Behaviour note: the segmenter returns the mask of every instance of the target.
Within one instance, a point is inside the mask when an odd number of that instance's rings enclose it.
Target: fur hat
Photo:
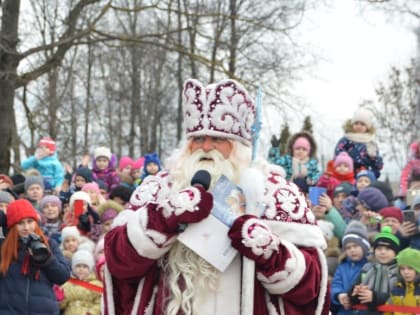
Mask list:
[[[373,211],[378,211],[388,206],[388,201],[384,194],[378,189],[373,187],[368,186],[368,187],[363,188],[359,193],[357,198],[360,203],[367,208]]]
[[[61,234],[62,244],[67,238],[72,237],[73,237],[80,241],[81,237],[80,232],[76,226],[67,226],[62,229]]]
[[[368,233],[367,228],[365,225],[358,221],[351,221],[345,230],[344,234],[342,238],[342,244],[344,249],[346,245],[349,242],[354,242],[362,247],[364,255],[368,254],[370,248],[370,244],[368,240]]]
[[[184,125],[186,129],[187,137],[203,136],[207,135],[210,136],[227,138],[241,141],[249,145],[251,142],[251,127],[254,121],[255,111],[255,106],[246,89],[240,84],[232,79],[224,80],[216,84],[212,84],[205,87],[202,83],[194,79],[189,79],[184,84],[184,88],[182,93],[184,104]]]
[[[93,271],[94,263],[94,259],[93,255],[89,251],[85,250],[78,249],[73,255],[71,259],[73,272],[75,272],[75,267],[80,264],[84,264],[88,266],[90,271],[92,272]]]
[[[4,191],[0,191],[0,203],[4,203],[8,204],[12,202],[13,200],[12,196],[8,192]]]
[[[380,246],[385,246],[391,249],[396,253],[398,253],[400,244],[400,242],[397,236],[395,236],[392,232],[392,228],[388,226],[384,226],[383,228],[382,226],[381,232],[377,233],[374,238],[373,248],[375,249]]]
[[[51,203],[55,204],[58,208],[60,212],[62,208],[62,204],[61,201],[58,196],[52,195],[45,195],[41,200],[39,204],[41,211],[43,211],[43,208],[47,205],[45,204]]]
[[[77,168],[75,177],[79,176],[84,178],[87,183],[92,182],[93,180],[92,176],[92,172],[89,168],[85,167],[81,167]]]
[[[74,193],[73,193],[71,197],[70,196],[70,200],[69,204],[71,209],[73,209],[74,201],[77,200],[82,200],[86,202],[91,206],[92,205],[90,195],[83,191],[78,191]]]
[[[353,192],[354,188],[354,187],[351,183],[347,182],[343,182],[336,186],[336,187],[334,190],[334,198],[337,194],[342,193],[343,193],[347,196],[348,196]]]
[[[125,167],[129,166],[133,167],[134,162],[130,157],[126,156],[123,157],[122,156],[119,162],[119,169],[120,171],[124,169]]]
[[[351,157],[349,156],[347,152],[343,151],[342,151],[335,157],[334,162],[334,167],[335,167],[341,164],[345,164],[349,167],[349,171],[352,172],[353,170],[353,161]]]
[[[25,199],[19,199],[10,203],[7,208],[7,226],[9,229],[22,220],[26,218],[31,218],[37,221],[41,218],[35,209],[29,201]]]
[[[379,214],[384,218],[392,217],[395,218],[401,223],[403,222],[403,215],[401,210],[399,209],[401,208],[393,207],[387,207],[380,210]]]
[[[355,111],[351,120],[351,121],[354,125],[355,122],[361,122],[363,123],[369,128],[373,127],[373,116],[372,112],[368,110],[363,108],[360,108]]]
[[[375,182],[376,181],[376,177],[373,172],[364,169],[360,171],[356,174],[356,181],[361,177],[367,177],[370,181],[371,184]]]
[[[25,178],[24,186],[25,192],[27,191],[29,187],[35,184],[36,184],[40,185],[44,190],[44,180],[42,176],[29,176]]]
[[[407,266],[412,268],[418,273],[420,273],[420,251],[416,249],[412,248],[406,248],[399,253],[396,258],[398,267],[399,266]]]
[[[108,159],[109,161],[111,158],[111,156],[112,154],[110,149],[106,147],[102,146],[103,147],[97,147],[94,151],[94,156],[95,160],[99,157],[104,157]]]
[[[97,213],[101,216],[101,221],[104,222],[107,220],[115,218],[119,212],[121,212],[124,208],[122,205],[112,200],[107,200],[106,202],[99,205],[97,209]]]
[[[55,153],[56,149],[56,144],[54,140],[52,138],[48,137],[43,137],[40,141],[39,140],[38,147],[47,147],[50,151],[51,154]]]

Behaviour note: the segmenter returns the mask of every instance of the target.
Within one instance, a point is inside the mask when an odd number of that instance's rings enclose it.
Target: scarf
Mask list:
[[[346,137],[350,140],[357,143],[362,143],[366,144],[370,142],[374,142],[374,138],[375,138],[374,134],[366,133],[352,133],[348,132],[350,133],[345,133],[345,137]]]

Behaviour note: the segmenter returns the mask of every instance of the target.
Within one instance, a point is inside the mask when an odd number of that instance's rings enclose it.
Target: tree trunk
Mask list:
[[[20,0],[4,0],[2,6],[2,18],[0,34],[0,114],[0,165],[0,173],[9,173],[11,152],[13,135],[16,134],[16,128],[14,112],[14,100],[17,69],[19,61],[18,54],[16,48],[18,41],[18,25],[20,4]]]
[[[230,29],[231,33],[230,33],[229,54],[230,52],[229,61],[229,67],[228,71],[231,78],[234,77],[235,73],[236,63],[236,58],[238,42],[238,38],[236,29],[237,9],[236,4],[236,0],[230,0]]]

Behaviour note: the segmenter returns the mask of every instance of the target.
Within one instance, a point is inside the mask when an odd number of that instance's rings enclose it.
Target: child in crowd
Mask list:
[[[25,191],[26,199],[30,201],[33,206],[39,211],[40,211],[39,204],[44,195],[44,180],[42,176],[28,176],[25,178],[24,187]]]
[[[57,196],[53,195],[47,195],[42,198],[40,202],[40,207],[44,220],[43,225],[42,223],[42,228],[45,234],[49,237],[54,238],[58,242],[60,242],[61,229],[62,221],[62,205],[60,200]]]
[[[319,179],[316,186],[320,187],[324,187],[327,189],[327,193],[332,199],[335,188],[341,183],[346,182],[354,184],[355,182],[353,171],[353,162],[349,155],[345,152],[341,152],[334,160],[328,163],[327,170]]]
[[[144,157],[141,157],[135,161],[133,163],[131,175],[134,180],[134,185],[137,187],[140,182],[141,173],[144,165]]]
[[[398,254],[397,258],[396,258],[399,271],[399,278],[395,285],[391,288],[391,292],[388,304],[403,306],[419,307],[420,303],[420,251],[412,248],[406,248]],[[386,315],[396,314],[403,314],[398,312],[388,313],[387,311]],[[416,314],[420,313],[417,309]]]
[[[368,263],[363,267],[355,284],[351,290],[350,298],[352,305],[363,304],[368,307],[367,315],[378,315],[383,314],[376,309],[379,305],[385,304],[390,295],[391,289],[396,283],[398,271],[398,267],[395,259],[399,249],[399,240],[392,232],[391,227],[384,227],[375,237],[373,245],[375,261],[374,263]]]
[[[118,186],[113,188],[110,192],[108,198],[110,200],[112,200],[122,205],[123,206],[128,203],[130,199],[133,192],[133,189],[125,186],[124,185],[120,185]]]
[[[63,311],[63,315],[79,315],[83,314],[98,315],[101,313],[100,307],[101,303],[102,282],[96,279],[93,269],[95,264],[92,254],[84,250],[79,250],[72,256],[72,276],[62,287],[64,298],[60,303],[60,307]]]
[[[74,176],[72,188],[72,192],[79,191],[80,191],[85,184],[93,182],[93,175],[91,170],[87,167],[82,166],[78,168],[77,168],[75,173]]]
[[[143,171],[141,177],[141,181],[142,181],[148,176],[157,174],[161,169],[161,162],[157,154],[158,153],[152,153],[148,154],[144,154],[144,162]]]
[[[394,234],[396,234],[400,227],[403,222],[403,216],[402,212],[399,208],[395,207],[388,207],[384,208],[379,211],[379,215],[382,217],[381,228],[385,226],[387,226],[391,227],[393,235]]]
[[[321,175],[319,170],[318,161],[316,158],[316,154],[317,148],[316,143],[313,137],[310,133],[302,131],[291,136],[287,144],[287,150],[285,155],[280,155],[280,151],[277,147],[276,154],[270,156],[269,159],[272,163],[282,166],[286,172],[286,179],[295,181],[304,180],[308,186],[315,185]],[[272,148],[269,152],[273,152]]]
[[[334,313],[339,315],[352,314],[349,292],[352,287],[355,283],[363,266],[368,262],[367,258],[370,248],[370,244],[368,240],[368,235],[366,227],[358,221],[351,221],[346,229],[342,240],[342,244],[344,251],[344,256],[340,257],[340,262],[334,274],[331,286],[331,309]]]
[[[408,161],[407,163],[401,172],[400,179],[400,189],[399,196],[405,197],[408,189],[410,180],[412,179],[412,175],[416,173],[420,174],[420,141],[416,141],[411,143],[408,156]]]
[[[124,209],[122,205],[119,203],[115,201],[111,200],[107,200],[106,202],[102,204],[98,207],[97,212],[100,216],[102,225],[102,231],[101,235],[103,235],[110,230],[111,226],[112,223],[114,219],[118,214],[120,212]]]
[[[375,140],[375,130],[373,124],[373,116],[371,112],[363,108],[359,108],[354,114],[351,120],[347,120],[343,127],[345,134],[337,143],[335,149],[335,156],[344,151],[348,153],[353,160],[354,174],[356,174],[362,169],[370,170],[374,173],[376,178],[378,178],[383,167],[383,161],[381,156],[380,156],[377,144]]]
[[[357,173],[355,178],[356,182],[355,187],[356,185],[356,194],[364,188],[369,186],[376,182],[376,178],[374,174],[370,171],[366,170],[362,170]]]
[[[367,226],[369,234],[375,234],[378,232],[380,224],[382,220],[381,216],[379,215],[379,211],[384,208],[388,206],[388,202],[386,198],[382,192],[378,189],[373,187],[367,187],[362,189],[358,195],[355,208],[356,212],[352,218],[358,220]]]
[[[77,250],[80,244],[81,240],[81,236],[79,230],[74,226],[67,226],[62,229],[61,234],[61,242],[60,247],[63,254],[70,262],[73,255]]]
[[[92,168],[93,178],[95,181],[99,180],[103,180],[107,184],[108,190],[109,190],[115,187],[119,184],[119,178],[115,169],[117,159],[115,155],[111,153],[110,149],[106,147],[97,147],[94,151],[93,170]]]
[[[49,137],[44,137],[39,141],[37,150],[34,155],[22,161],[22,169],[27,170],[31,168],[37,169],[40,173],[43,178],[51,185],[53,189],[57,194],[60,192],[64,179],[64,169],[57,157],[56,150],[56,145],[54,140]]]
[[[123,185],[134,189],[135,187],[134,182],[135,178],[133,178],[131,174],[134,162],[131,158],[127,156],[122,156],[119,162],[118,172],[117,172],[120,179],[120,185]]]
[[[82,191],[87,193],[90,197],[91,203],[92,208],[95,210],[102,204],[107,200],[104,197],[101,193],[98,185],[96,182],[94,182],[83,184]]]

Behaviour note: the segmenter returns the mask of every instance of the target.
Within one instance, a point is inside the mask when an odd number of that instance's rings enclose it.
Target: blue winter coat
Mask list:
[[[64,179],[64,169],[57,157],[57,153],[53,153],[55,154],[43,158],[38,160],[33,156],[30,157],[23,161],[21,165],[24,170],[29,170],[27,169],[33,168],[37,169],[53,188],[62,186]]]
[[[18,261],[12,262],[5,277],[0,273],[0,315],[60,315],[60,310],[56,297],[52,288],[53,284],[61,285],[67,281],[70,276],[70,267],[60,250],[58,244],[54,240],[50,240],[49,243],[52,254],[45,264],[35,268],[31,262],[29,275],[23,275],[21,271],[23,260],[27,250],[22,246],[18,253]],[[37,268],[40,268],[39,279],[34,278]]]
[[[338,266],[334,275],[331,285],[331,300],[332,304],[336,305],[340,305],[337,315],[362,314],[360,311],[350,310],[344,310],[340,303],[337,296],[341,293],[349,293],[349,291],[352,287],[357,279],[364,265],[369,261],[365,258],[357,262],[353,262],[346,257]]]

